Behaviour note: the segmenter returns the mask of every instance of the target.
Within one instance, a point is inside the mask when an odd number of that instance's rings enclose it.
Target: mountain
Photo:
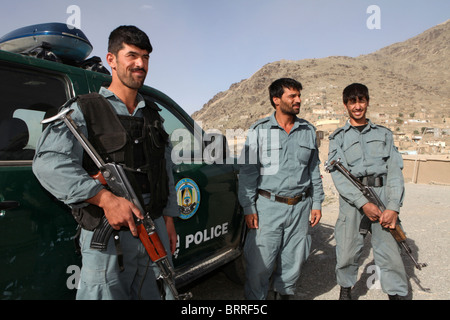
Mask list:
[[[282,77],[289,77],[297,79],[303,84],[302,99],[302,108],[299,116],[316,124],[320,121],[337,119],[342,123],[346,117],[342,103],[342,91],[344,87],[353,82],[365,83],[369,88],[371,98],[369,116],[381,119],[393,127],[400,125],[405,119],[426,119],[433,123],[443,123],[449,116],[450,80],[450,19],[416,36],[403,42],[392,44],[373,53],[356,57],[333,56],[319,59],[307,59],[296,61],[283,60],[266,64],[251,77],[233,85],[226,91],[219,93],[192,116],[196,121],[201,121],[204,129],[218,129],[224,131],[228,129],[248,129],[252,123],[274,111],[269,101],[268,87],[272,81]]]

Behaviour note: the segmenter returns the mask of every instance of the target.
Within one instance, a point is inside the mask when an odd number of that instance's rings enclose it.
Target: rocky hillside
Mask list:
[[[341,101],[343,88],[353,82],[361,82],[369,87],[371,95],[371,116],[391,119],[406,118],[428,118],[433,122],[442,123],[444,118],[449,118],[450,78],[450,19],[409,40],[391,45],[373,53],[353,58],[349,57],[335,56],[319,59],[308,59],[296,61],[282,60],[265,65],[250,78],[234,84],[226,91],[219,93],[200,110],[193,114],[195,121],[201,121],[204,129],[246,129],[257,120],[274,111],[269,102],[268,87],[272,81],[282,77],[292,77],[303,83],[301,116],[315,123],[328,119],[338,119],[342,121],[346,117]]]

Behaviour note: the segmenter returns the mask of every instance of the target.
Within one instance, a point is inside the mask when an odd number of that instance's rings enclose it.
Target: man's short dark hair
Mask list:
[[[281,98],[284,93],[284,88],[291,89],[295,89],[301,92],[302,88],[302,87],[301,83],[296,80],[289,78],[282,78],[275,81],[269,86],[270,100],[271,103],[274,108],[276,107],[274,102],[273,101],[273,97]]]
[[[120,26],[111,32],[109,39],[108,48],[108,52],[109,52],[115,55],[122,49],[124,44],[133,45],[143,50],[147,50],[150,54],[153,49],[149,39],[145,32],[134,26]]]
[[[353,103],[354,103],[358,100],[362,100],[365,98],[369,103],[369,92],[368,87],[364,85],[359,83],[353,83],[345,88],[343,92],[343,101],[346,106],[349,101]]]

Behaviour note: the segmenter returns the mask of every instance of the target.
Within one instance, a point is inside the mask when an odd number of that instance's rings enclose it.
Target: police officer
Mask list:
[[[297,117],[300,110],[302,85],[294,79],[282,78],[272,83],[269,88],[271,105],[276,109],[272,115],[257,122],[250,128],[245,145],[240,158],[241,164],[239,180],[239,199],[244,211],[246,223],[249,229],[244,248],[246,267],[245,298],[254,300],[266,299],[269,287],[269,279],[273,275],[273,286],[276,295],[286,299],[295,294],[295,285],[299,277],[301,265],[307,258],[310,252],[311,240],[309,233],[309,225],[316,226],[321,218],[321,206],[324,196],[319,167],[319,160],[315,128],[308,122]]]
[[[341,286],[340,299],[345,300],[351,299],[351,289],[357,280],[358,262],[362,251],[364,238],[359,231],[359,225],[364,214],[373,222],[371,226],[373,251],[375,263],[379,268],[381,285],[384,292],[388,294],[390,299],[398,299],[407,295],[408,291],[407,279],[403,262],[400,255],[400,248],[388,230],[390,228],[394,229],[398,221],[398,214],[404,198],[404,184],[402,172],[403,164],[402,158],[394,144],[392,132],[386,128],[372,123],[366,116],[367,109],[369,105],[369,92],[367,87],[362,84],[355,83],[346,87],[343,92],[343,102],[350,118],[344,127],[338,129],[330,136],[329,153],[329,162],[339,159],[348,170],[365,184],[373,187],[387,208],[383,213],[373,204],[368,202],[366,198],[352,185],[350,181],[337,171],[331,171],[333,181],[340,195],[339,201],[340,207],[339,215],[335,229],[337,263],[336,268],[337,283]]]
[[[161,295],[156,280],[159,275],[159,269],[150,259],[137,235],[136,226],[133,217],[144,218],[135,205],[123,198],[116,196],[89,175],[89,164],[81,146],[63,123],[57,121],[46,128],[38,144],[32,170],[43,186],[57,198],[70,206],[82,228],[80,238],[82,261],[81,277],[76,299],[160,299]],[[140,189],[139,193],[150,213],[159,215],[154,219],[157,231],[169,255],[174,251],[176,244],[176,234],[173,220],[178,214],[168,140],[162,139],[160,150],[152,149],[149,144],[148,118],[160,119],[154,105],[149,105],[138,92],[145,80],[148,70],[149,56],[153,49],[146,34],[135,26],[120,26],[110,34],[107,59],[112,71],[112,82],[108,88],[101,87],[100,93],[81,98],[69,106],[74,110],[71,116],[76,124],[97,150],[135,170],[135,177]],[[104,213],[110,225],[116,230],[124,230],[119,232],[120,244],[118,247],[111,236],[106,251],[91,249],[90,244],[98,210]],[[163,172],[149,180],[149,173]],[[116,125],[111,124],[110,119],[121,121]],[[171,298],[171,292],[166,288],[167,299]],[[95,131],[97,139],[87,134]],[[152,189],[152,185],[157,182],[158,187]],[[90,100],[93,107],[86,107]],[[155,163],[160,166],[153,169]]]

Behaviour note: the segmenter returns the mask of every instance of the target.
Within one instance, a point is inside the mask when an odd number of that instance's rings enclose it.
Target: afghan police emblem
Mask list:
[[[200,201],[200,191],[198,186],[193,180],[188,178],[184,178],[179,181],[176,186],[177,199],[178,205],[180,212],[180,219],[186,220],[192,217],[197,211],[199,207]]]

